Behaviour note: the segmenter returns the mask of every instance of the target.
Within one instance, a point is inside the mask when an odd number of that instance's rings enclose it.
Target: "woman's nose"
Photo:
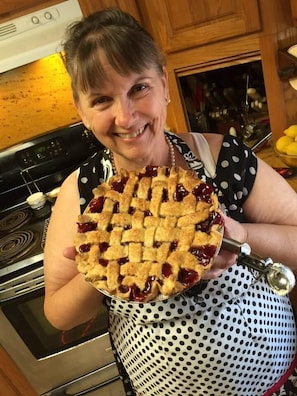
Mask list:
[[[129,128],[133,122],[135,110],[132,102],[133,101],[125,99],[127,100],[120,100],[115,107],[115,124],[122,127],[127,128]]]

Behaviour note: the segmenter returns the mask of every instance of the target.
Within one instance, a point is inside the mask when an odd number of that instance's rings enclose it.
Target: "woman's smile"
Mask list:
[[[132,139],[139,136],[143,134],[145,129],[148,124],[147,124],[142,127],[138,129],[134,132],[128,133],[122,133],[124,132],[118,133],[116,131],[115,135],[125,140],[126,139]]]

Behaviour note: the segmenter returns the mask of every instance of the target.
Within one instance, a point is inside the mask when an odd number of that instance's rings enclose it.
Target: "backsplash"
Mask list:
[[[69,77],[66,71],[61,57],[58,53],[32,63],[1,74],[0,75],[0,121],[1,129],[0,150],[39,135],[44,134],[54,129],[75,123],[81,120],[76,111],[73,104]]]

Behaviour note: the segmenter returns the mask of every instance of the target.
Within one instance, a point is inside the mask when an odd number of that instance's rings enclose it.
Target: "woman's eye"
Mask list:
[[[110,100],[111,99],[105,96],[101,96],[103,97],[99,97],[95,99],[94,98],[93,105],[99,105],[108,103]]]
[[[137,95],[145,93],[148,89],[148,85],[144,84],[138,84],[134,86],[131,91],[132,94],[136,94]]]

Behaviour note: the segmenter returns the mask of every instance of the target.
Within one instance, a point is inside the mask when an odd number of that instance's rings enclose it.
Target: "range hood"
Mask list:
[[[82,12],[77,0],[68,0],[57,4],[0,24],[0,73],[7,71],[32,62],[61,51],[61,46],[64,36],[66,27],[73,22],[82,18]]]

